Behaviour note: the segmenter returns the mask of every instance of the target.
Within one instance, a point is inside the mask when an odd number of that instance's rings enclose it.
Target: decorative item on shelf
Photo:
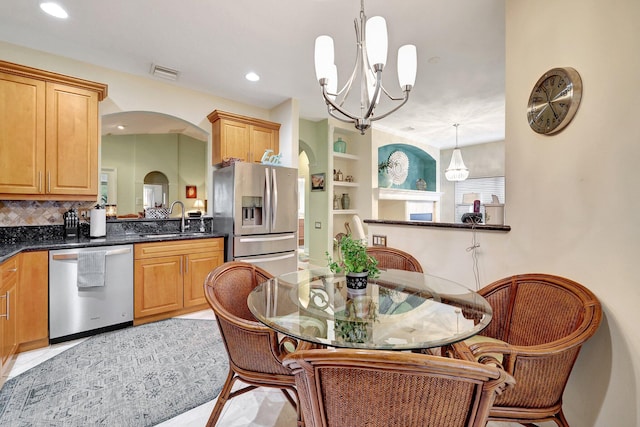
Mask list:
[[[378,188],[389,188],[393,183],[388,173],[389,168],[395,165],[395,162],[388,159],[387,160],[379,163],[378,166]]]
[[[261,159],[261,163],[263,164],[272,165],[279,165],[281,164],[281,160],[282,154],[280,153],[276,155],[271,149],[266,149]]]
[[[337,174],[336,175],[336,179],[334,180],[339,181],[343,181],[343,172],[342,174],[341,170],[338,170]]]
[[[404,183],[408,175],[409,163],[409,157],[402,151],[398,150],[391,153],[388,160],[390,165],[388,166],[387,171],[390,177],[393,184],[400,185]]]
[[[350,233],[341,238],[338,245],[339,251],[339,259],[335,260],[330,256],[328,252],[325,252],[330,270],[335,273],[340,273],[344,271],[347,279],[347,288],[356,289],[361,289],[366,288],[367,282],[367,278],[376,278],[379,274],[378,261],[366,253],[366,243],[362,240],[354,239]]]
[[[461,151],[458,147],[458,130],[459,124],[457,123],[453,125],[456,129],[456,140],[455,147],[453,151],[451,160],[448,168],[446,169],[445,174],[446,179],[450,181],[462,181],[466,180],[469,174],[469,170],[465,165],[462,158]]]
[[[338,74],[334,59],[334,46],[333,39],[326,35],[319,36],[315,43],[315,66],[316,76],[322,89],[322,95],[327,105],[329,115],[339,120],[353,123],[362,135],[371,126],[371,122],[384,118],[400,108],[408,101],[409,93],[414,85],[417,67],[417,54],[415,45],[403,45],[398,51],[398,78],[403,93],[403,97],[392,97],[382,84],[382,74],[387,58],[388,41],[386,23],[383,17],[377,16],[367,20],[364,10],[364,0],[361,0],[360,20],[355,20],[357,54],[354,69],[345,85],[338,91],[337,76]],[[360,115],[349,113],[344,106],[352,87],[360,87]],[[385,112],[376,109],[383,93],[388,99],[391,106],[390,110]],[[393,102],[400,102],[394,106]]]
[[[336,194],[334,194],[333,203],[333,209],[336,210],[340,209],[340,199],[338,195]]]
[[[420,191],[426,191],[427,189],[427,184],[425,180],[421,178],[418,178],[416,181],[416,189]]]
[[[354,180],[353,176],[349,175],[348,175],[345,177],[345,181],[348,182],[353,182]]]
[[[344,141],[341,137],[337,137],[339,138],[334,142],[333,148],[334,152],[341,153],[346,153],[346,148],[347,146],[346,141]]]
[[[232,157],[227,157],[223,159],[222,160],[221,166],[223,167],[227,167],[237,162],[241,162],[244,160],[243,159]]]
[[[342,209],[350,209],[350,197],[348,193],[343,193],[341,199],[341,203]]]

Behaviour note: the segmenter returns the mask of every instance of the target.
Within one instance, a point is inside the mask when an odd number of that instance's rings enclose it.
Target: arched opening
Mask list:
[[[143,209],[165,207],[167,207],[167,200],[169,188],[169,181],[164,173],[157,171],[149,172],[144,178],[143,189]]]

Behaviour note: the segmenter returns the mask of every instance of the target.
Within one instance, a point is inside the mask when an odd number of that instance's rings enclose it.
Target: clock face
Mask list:
[[[564,128],[572,119],[578,108],[582,93],[582,83],[579,74],[573,68],[566,67],[552,69],[543,75],[534,86],[529,99],[527,116],[530,127],[536,132],[542,134],[553,134]]]

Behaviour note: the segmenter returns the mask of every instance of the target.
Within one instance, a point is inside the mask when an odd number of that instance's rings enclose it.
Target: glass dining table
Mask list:
[[[458,283],[428,274],[398,270],[382,270],[378,278],[369,278],[366,289],[354,290],[347,288],[344,274],[335,274],[326,268],[301,270],[275,277],[257,286],[249,295],[247,301],[250,310],[259,321],[279,332],[294,338],[325,346],[336,347],[399,350],[416,350],[442,346],[466,339],[478,333],[488,325],[492,317],[492,308],[482,296]]]

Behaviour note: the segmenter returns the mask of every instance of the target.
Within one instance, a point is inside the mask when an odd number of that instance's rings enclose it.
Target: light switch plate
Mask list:
[[[321,223],[320,221],[316,221],[315,224],[315,229],[321,229]]]
[[[375,235],[375,233],[372,237],[372,242],[373,246],[387,246],[387,236],[385,235]]]

